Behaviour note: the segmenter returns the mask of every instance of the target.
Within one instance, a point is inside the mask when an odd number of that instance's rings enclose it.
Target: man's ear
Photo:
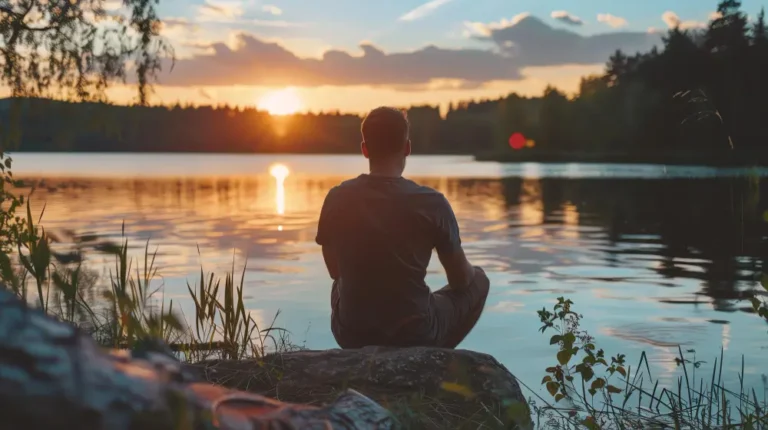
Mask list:
[[[410,156],[412,151],[412,144],[410,139],[408,139],[405,146],[404,156]]]
[[[368,149],[364,140],[361,143],[361,151],[365,158],[367,159],[369,158],[369,154]]]

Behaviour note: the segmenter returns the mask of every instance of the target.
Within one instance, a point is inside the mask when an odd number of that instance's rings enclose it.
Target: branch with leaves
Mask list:
[[[105,100],[105,91],[111,83],[128,81],[129,71],[134,74],[138,87],[138,103],[147,105],[152,82],[162,68],[163,60],[173,60],[173,48],[160,35],[161,22],[156,11],[157,0],[124,0],[120,11],[108,13],[105,7],[106,0],[1,0],[0,9],[0,83],[7,85],[14,97],[55,97],[78,100]]]

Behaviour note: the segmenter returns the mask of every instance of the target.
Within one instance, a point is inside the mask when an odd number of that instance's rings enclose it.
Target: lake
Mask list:
[[[726,359],[723,375],[736,384],[743,353],[750,382],[766,370],[760,363],[768,347],[768,326],[749,310],[749,292],[761,290],[757,274],[766,255],[764,210],[768,209],[768,172],[764,169],[726,169],[637,165],[479,163],[468,157],[415,156],[410,159],[405,175],[445,194],[455,208],[469,260],[485,268],[491,280],[491,291],[483,317],[461,347],[494,355],[527,384],[538,389],[546,367],[555,363],[556,347],[548,345],[550,334],[542,335],[536,311],[553,305],[559,295],[573,299],[577,311],[584,314],[584,325],[609,356],[624,352],[633,368],[643,350],[649,354],[654,375],[667,385],[681,374],[674,361],[680,344],[684,350],[695,349],[697,359],[711,363],[724,347]],[[31,201],[37,214],[46,205],[42,223],[47,229],[120,238],[122,224],[138,256],[146,240],[159,247],[158,261],[164,294],[189,317],[192,309],[186,284],[196,282],[201,266],[222,276],[234,264],[237,272],[246,264],[247,308],[266,326],[280,309],[277,325],[291,330],[293,341],[311,348],[336,348],[329,326],[330,282],[315,238],[317,218],[328,189],[366,170],[365,160],[356,156],[108,154],[14,154],[14,175],[38,184]],[[435,256],[426,281],[435,289],[447,281]],[[287,167],[288,177],[269,175],[276,163]],[[95,260],[93,265],[105,274],[110,262]]]

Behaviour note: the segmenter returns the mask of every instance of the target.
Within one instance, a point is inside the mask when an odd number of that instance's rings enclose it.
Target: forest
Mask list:
[[[706,28],[692,29],[673,28],[663,37],[663,45],[643,53],[616,52],[607,62],[603,75],[583,77],[578,93],[570,96],[551,86],[540,97],[524,97],[514,93],[495,100],[463,101],[452,104],[443,116],[437,106],[406,107],[411,124],[414,153],[475,154],[481,158],[498,159],[565,160],[596,159],[638,161],[661,158],[677,158],[697,161],[718,160],[728,157],[749,161],[768,160],[768,120],[768,41],[763,10],[751,21],[738,0],[723,0]],[[174,105],[170,106],[124,106],[102,103],[75,103],[36,98],[17,98],[0,100],[0,120],[16,130],[4,147],[18,151],[159,152],[316,153],[345,153],[358,151],[360,116],[356,114],[327,113],[274,116],[250,107]],[[510,135],[520,132],[536,144],[515,152],[509,146]]]

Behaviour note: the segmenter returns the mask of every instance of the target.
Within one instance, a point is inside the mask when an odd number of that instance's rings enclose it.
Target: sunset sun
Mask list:
[[[285,88],[285,89],[273,91],[266,94],[258,101],[258,109],[266,111],[273,115],[287,115],[294,114],[301,110],[304,106],[302,100],[297,91],[293,88]]]

